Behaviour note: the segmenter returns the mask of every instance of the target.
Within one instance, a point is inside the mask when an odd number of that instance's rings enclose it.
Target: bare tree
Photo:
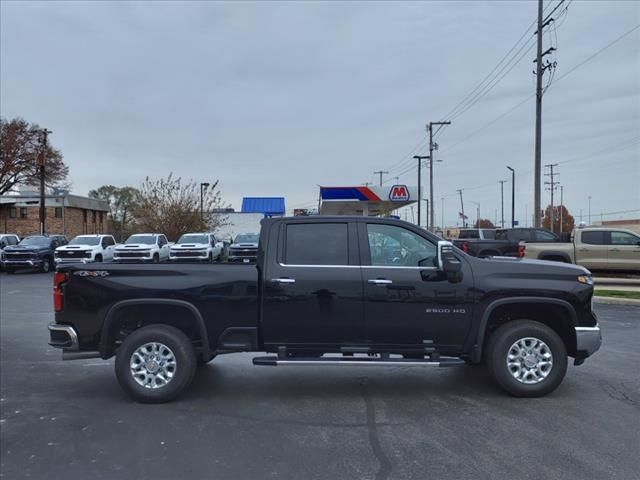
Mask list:
[[[136,226],[133,214],[140,195],[136,188],[128,186],[122,187],[118,187],[111,185],[105,185],[89,192],[89,197],[95,198],[107,201],[110,209],[109,214],[109,219],[113,233],[118,241],[122,241],[128,236],[136,231]]]
[[[209,187],[203,191],[202,204],[204,215],[201,216],[200,206],[201,196],[200,184],[191,179],[184,183],[181,178],[170,175],[166,178],[154,180],[147,177],[139,190],[139,196],[135,214],[138,229],[151,232],[164,232],[170,240],[177,240],[182,234],[190,232],[211,231],[224,224],[226,217],[218,212],[227,206],[222,201],[220,192],[217,188],[218,181],[209,181]]]
[[[39,183],[39,176],[37,159],[42,150],[42,129],[36,124],[30,124],[20,117],[9,121],[0,117],[0,195],[5,194],[17,186],[24,185],[35,185]],[[49,145],[46,152],[45,185],[52,186],[64,182],[68,174],[68,166],[64,163],[62,153]]]

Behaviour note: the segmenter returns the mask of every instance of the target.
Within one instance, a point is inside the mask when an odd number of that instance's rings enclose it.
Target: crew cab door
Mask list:
[[[159,235],[158,238],[159,256],[160,260],[167,260],[169,257],[170,252],[170,248],[168,244],[168,241],[165,235]]]
[[[640,236],[630,232],[618,231],[614,231],[609,232],[608,244],[608,268],[615,270],[631,270],[640,271]]]
[[[276,346],[308,346],[351,345],[359,342],[362,336],[363,298],[361,269],[358,263],[358,247],[356,224],[332,220],[325,223],[297,221],[280,223],[271,233],[264,267],[262,333],[265,345]]]
[[[435,242],[420,234],[418,229],[389,224],[362,222],[359,227],[360,246],[365,294],[364,331],[367,342],[380,348],[433,346],[442,351],[459,351],[469,331],[472,316],[473,294],[473,277],[467,262],[463,261],[463,280],[458,283],[450,283],[437,269],[437,246]]]
[[[575,235],[580,238],[574,239],[575,249],[575,263],[589,269],[598,270],[603,270],[608,268],[608,232],[600,230],[586,231],[577,230]]]
[[[108,261],[113,260],[113,256],[115,245],[115,240],[111,236],[107,236],[102,238],[101,244],[103,251],[103,260]]]

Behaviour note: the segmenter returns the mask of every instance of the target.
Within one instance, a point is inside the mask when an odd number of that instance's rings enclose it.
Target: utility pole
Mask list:
[[[383,174],[387,174],[390,172],[386,171],[376,171],[375,170],[374,175],[378,175],[380,176],[379,181],[379,185],[382,186],[382,178]]]
[[[46,219],[45,194],[45,176],[46,160],[48,145],[48,133],[53,133],[45,128],[42,130],[41,145],[41,151],[38,157],[38,163],[40,186],[39,224],[40,235],[45,235],[46,231],[46,225],[45,227]]]
[[[476,228],[481,228],[480,225],[480,203],[478,202],[472,201],[476,206],[477,207],[476,212]]]
[[[550,228],[551,232],[555,232],[554,224],[555,220],[554,203],[554,193],[556,186],[559,182],[555,181],[554,178],[559,173],[554,172],[554,168],[558,166],[558,164],[547,164],[544,168],[549,168],[550,172],[544,175],[550,177],[550,181],[545,183],[545,185],[549,185],[548,189],[551,193],[550,218]]]
[[[441,228],[444,233],[445,224],[444,223],[444,197],[441,197]]]
[[[506,168],[512,172],[512,197],[511,201],[512,205],[511,214],[511,227],[514,228],[515,226],[515,171],[512,167],[508,166]]]
[[[560,193],[561,197],[560,202],[560,224],[559,231],[561,235],[563,232],[563,213],[564,209],[563,202],[563,187],[561,184],[560,189]]]
[[[438,122],[429,122],[427,126],[429,133],[429,156],[431,164],[430,165],[430,190],[429,194],[430,202],[430,207],[429,218],[427,222],[427,226],[430,231],[434,230],[433,229],[434,214],[433,205],[434,201],[433,194],[434,190],[433,181],[433,159],[434,161],[433,153],[434,149],[433,134],[433,126],[442,126],[449,125],[452,123],[449,121],[442,121]],[[437,145],[435,145],[435,149],[437,150]]]
[[[460,196],[461,205],[461,209],[463,228],[467,227],[466,226],[464,210],[464,205],[463,200],[462,189],[459,189],[457,190]]]
[[[500,183],[501,187],[501,228],[504,228],[504,184],[507,180],[499,180],[498,183]]]
[[[536,112],[534,166],[534,227],[541,228],[541,165],[542,107],[542,99],[543,95],[542,78],[544,72],[548,69],[555,68],[556,64],[547,62],[547,65],[543,65],[543,57],[548,54],[556,50],[553,46],[544,52],[542,51],[543,33],[543,28],[555,20],[550,16],[564,1],[563,0],[553,9],[545,19],[543,19],[543,0],[538,0],[538,6],[537,29],[535,34],[537,35],[537,49],[535,62],[536,66],[535,74],[536,76]]]
[[[418,164],[417,163],[418,171],[418,221],[417,225],[420,226],[421,224],[421,203],[422,199],[421,184],[421,165],[422,160],[430,158],[429,156],[414,155],[413,158],[417,160]],[[428,218],[426,224],[428,225]]]

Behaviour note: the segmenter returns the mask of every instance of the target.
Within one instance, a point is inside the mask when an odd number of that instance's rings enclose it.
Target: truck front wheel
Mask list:
[[[196,368],[196,355],[192,344],[188,337],[181,331],[173,327],[165,325],[151,325],[136,330],[126,337],[116,355],[115,370],[119,384],[128,395],[137,402],[146,403],[163,403],[171,400],[181,393],[192,381]]]
[[[550,328],[538,322],[527,320],[517,320],[502,325],[492,334],[488,342],[486,362],[489,370],[496,381],[502,388],[514,396],[523,397],[537,397],[546,395],[556,389],[562,381],[565,375],[567,367],[567,354],[565,345],[559,335]]]

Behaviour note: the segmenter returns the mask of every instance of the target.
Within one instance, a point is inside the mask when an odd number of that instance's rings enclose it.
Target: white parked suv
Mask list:
[[[0,234],[0,269],[2,268],[3,252],[4,248],[9,246],[13,246],[17,245],[20,241],[20,239],[17,235],[13,234]]]
[[[80,235],[75,237],[66,245],[56,248],[54,258],[56,265],[68,263],[88,263],[108,261],[112,261],[116,244],[114,237],[110,235],[104,235],[96,234],[94,235]]]
[[[169,245],[165,235],[156,233],[132,234],[123,244],[116,246],[114,254],[114,262],[131,262],[135,263],[144,262],[156,263],[168,260],[169,256]]]
[[[175,244],[171,245],[170,252],[170,261],[175,262],[193,261],[208,262],[212,262],[221,259],[223,247],[223,243],[216,240],[215,236],[211,233],[188,233],[181,236]]]

